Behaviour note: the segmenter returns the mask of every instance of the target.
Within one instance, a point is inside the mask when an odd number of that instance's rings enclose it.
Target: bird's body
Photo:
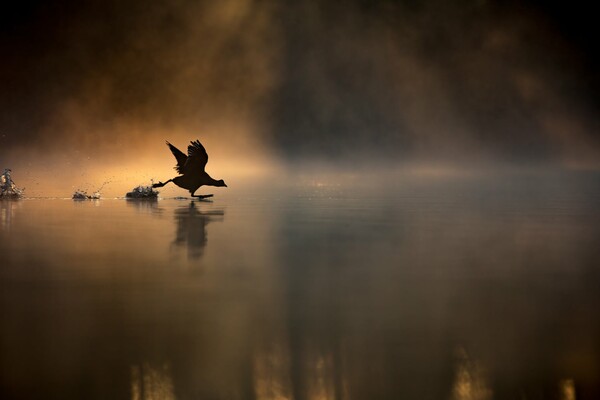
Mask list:
[[[190,174],[178,176],[172,179],[173,183],[182,188],[189,190],[192,194],[202,186],[217,186],[218,181],[215,180],[209,176],[205,171],[200,174],[190,175]]]
[[[193,195],[201,186],[210,186],[227,187],[223,180],[215,180],[205,171],[205,167],[208,161],[208,155],[202,144],[197,140],[192,142],[188,147],[188,156],[167,141],[167,145],[177,160],[177,164],[175,168],[181,175],[169,180],[164,183],[160,182],[152,186],[155,187],[161,187],[171,182],[182,188],[186,189],[191,193],[192,197],[202,198],[209,197],[213,195]]]

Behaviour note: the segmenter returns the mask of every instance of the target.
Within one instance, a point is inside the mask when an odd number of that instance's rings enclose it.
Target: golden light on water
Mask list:
[[[561,395],[560,399],[563,400],[576,400],[576,397],[575,384],[573,379],[564,379],[559,382],[560,394]]]
[[[483,369],[477,362],[470,359],[464,349],[458,349],[458,356],[459,359],[456,367],[455,378],[453,386],[451,400],[491,400],[493,395],[485,376]]]
[[[262,351],[257,352],[253,362],[254,390],[257,398],[273,400],[292,400],[291,385],[291,381],[288,373],[289,369],[289,354],[280,346],[272,345]]]
[[[157,366],[150,365],[149,363],[145,363],[131,367],[131,400],[175,400],[174,388],[168,364]]]

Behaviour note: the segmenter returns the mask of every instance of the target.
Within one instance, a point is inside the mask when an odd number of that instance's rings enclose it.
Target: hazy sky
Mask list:
[[[598,136],[599,72],[591,8],[582,1],[559,5],[541,1],[526,2],[454,1],[272,1],[238,0],[208,1],[160,0],[150,2],[93,0],[54,2],[30,1],[14,2],[0,14],[0,167],[10,166],[31,178],[55,170],[109,175],[127,168],[140,179],[170,177],[173,160],[163,144],[166,138],[182,148],[192,139],[200,138],[211,154],[210,166],[225,174],[267,171],[273,164],[325,160],[347,165],[396,162],[491,163],[522,165],[555,165],[572,168],[598,168],[600,164],[600,140]]]

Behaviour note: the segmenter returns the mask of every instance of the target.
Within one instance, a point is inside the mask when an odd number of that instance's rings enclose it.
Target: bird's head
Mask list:
[[[217,181],[215,186],[220,187],[227,187],[227,186],[224,181],[225,180],[221,179]]]

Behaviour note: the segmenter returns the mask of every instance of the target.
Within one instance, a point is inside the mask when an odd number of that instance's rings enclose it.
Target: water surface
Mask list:
[[[324,185],[300,186],[272,192],[228,192],[208,202],[168,199],[153,202],[116,199],[77,202],[65,199],[28,199],[16,202],[0,202],[0,398],[201,399],[600,399],[600,299],[598,179],[590,177],[574,183],[536,178],[497,182],[479,181],[423,182],[370,190]]]

